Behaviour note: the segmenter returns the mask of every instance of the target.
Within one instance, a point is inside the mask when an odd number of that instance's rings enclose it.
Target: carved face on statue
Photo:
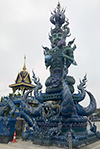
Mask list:
[[[59,112],[59,105],[54,102],[45,102],[43,105],[42,112],[42,116],[45,118],[43,119],[47,119],[58,114]]]
[[[62,33],[60,32],[56,33],[55,32],[52,36],[52,44],[57,45],[58,43],[62,38]]]

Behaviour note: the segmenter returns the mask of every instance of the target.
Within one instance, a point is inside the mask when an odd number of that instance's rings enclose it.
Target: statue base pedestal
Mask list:
[[[70,118],[63,118],[59,116],[59,117],[54,118],[56,119],[51,118],[48,120],[44,120],[41,116],[40,118],[36,118],[36,124],[34,130],[27,129],[27,132],[25,132],[27,135],[27,140],[31,140],[36,144],[48,146],[54,145],[62,147],[68,147],[69,145],[69,131],[71,135],[71,139],[72,145],[73,147],[77,147],[83,145],[83,144],[92,143],[96,141],[100,138],[100,132],[96,132],[95,127],[92,127],[93,133],[91,130],[87,130],[87,119],[86,117],[78,116],[73,116]],[[24,140],[24,137],[21,138]]]

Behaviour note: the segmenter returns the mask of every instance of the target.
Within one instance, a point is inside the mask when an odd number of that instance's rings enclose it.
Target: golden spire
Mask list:
[[[26,55],[24,55],[24,62],[23,71],[26,71]]]

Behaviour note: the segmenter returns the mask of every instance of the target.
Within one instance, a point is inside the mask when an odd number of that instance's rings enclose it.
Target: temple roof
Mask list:
[[[32,81],[29,73],[27,73],[29,72],[25,70],[27,69],[26,66],[25,62],[26,60],[26,56],[24,56],[24,65],[22,69],[18,74],[17,76],[14,84],[9,85],[9,87],[13,89],[13,91],[14,93],[17,89],[23,91],[33,89],[35,87],[32,83]]]

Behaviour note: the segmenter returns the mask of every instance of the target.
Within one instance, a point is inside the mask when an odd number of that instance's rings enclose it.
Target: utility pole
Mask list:
[[[72,149],[72,139],[71,132],[68,132],[69,142],[69,149]]]

